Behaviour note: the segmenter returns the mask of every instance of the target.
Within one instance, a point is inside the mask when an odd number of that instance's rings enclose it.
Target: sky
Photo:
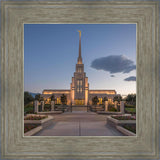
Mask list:
[[[136,93],[136,24],[24,24],[24,90],[35,93],[41,93],[45,89],[70,89],[71,78],[72,78],[75,71],[75,66],[77,62],[79,46],[79,35],[78,30],[81,30],[82,60],[84,64],[84,70],[88,79],[89,85],[89,89],[115,89],[118,94],[125,95],[133,93]]]

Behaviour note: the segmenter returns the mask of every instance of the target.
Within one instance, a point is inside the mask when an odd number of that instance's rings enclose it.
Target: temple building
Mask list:
[[[115,90],[95,90],[89,89],[88,77],[86,77],[86,73],[84,71],[84,65],[82,61],[81,48],[81,31],[77,31],[79,32],[79,53],[76,66],[76,70],[74,73],[74,77],[72,77],[72,81],[70,85],[70,89],[66,90],[56,89],[57,90],[51,89],[44,89],[41,96],[45,99],[49,101],[49,100],[53,93],[55,97],[55,103],[57,104],[61,104],[61,98],[62,94],[66,95],[67,97],[67,105],[71,105],[69,104],[76,105],[85,105],[92,104],[92,98],[96,96],[97,96],[99,100],[99,104],[102,104],[102,101],[104,97],[106,97],[110,100],[112,101],[113,97],[117,94]]]

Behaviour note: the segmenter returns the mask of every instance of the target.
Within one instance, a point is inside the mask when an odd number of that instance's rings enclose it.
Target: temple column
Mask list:
[[[88,78],[88,77],[85,77],[85,106],[89,105],[88,104],[88,96],[89,92],[88,94],[89,89]]]
[[[75,98],[74,100],[75,96],[75,86],[74,79],[75,81],[74,77],[72,77],[71,90],[70,88],[71,96],[71,101],[72,105],[75,105]]]

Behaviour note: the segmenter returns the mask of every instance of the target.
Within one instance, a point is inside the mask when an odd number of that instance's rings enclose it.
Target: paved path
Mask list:
[[[99,115],[95,113],[91,112],[74,112],[72,113],[65,113],[57,115],[54,115],[54,117],[53,124],[52,124],[35,135],[36,136],[123,136],[123,134],[121,133],[113,127],[107,124],[106,121],[106,115]]]

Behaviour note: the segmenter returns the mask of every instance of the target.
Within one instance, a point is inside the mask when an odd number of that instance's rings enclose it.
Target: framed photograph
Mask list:
[[[159,95],[158,91],[159,77],[158,64],[159,58],[158,35],[158,2],[147,1],[139,2],[132,1],[124,2],[112,1],[76,2],[70,1],[66,2],[62,1],[53,2],[47,1],[30,1],[20,2],[4,1],[2,4],[2,53],[1,55],[2,77],[1,81],[2,85],[2,116],[1,120],[2,128],[1,136],[2,142],[2,158],[17,158],[70,159],[87,159],[130,158],[158,158],[158,115]]]

